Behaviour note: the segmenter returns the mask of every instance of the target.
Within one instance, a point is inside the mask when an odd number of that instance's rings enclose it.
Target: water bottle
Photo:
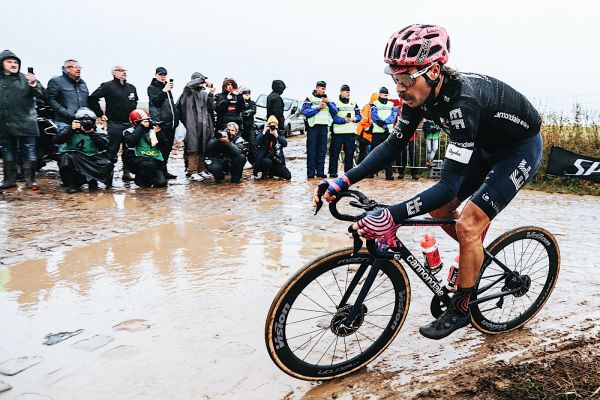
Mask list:
[[[455,258],[453,263],[452,263],[448,273],[448,277],[447,280],[448,282],[446,286],[448,290],[452,291],[456,291],[457,289],[457,282],[459,267],[459,258],[458,254]]]
[[[433,274],[437,274],[441,269],[443,265],[439,252],[436,239],[432,236],[428,234],[425,234],[420,243],[425,259],[425,265],[428,266]]]

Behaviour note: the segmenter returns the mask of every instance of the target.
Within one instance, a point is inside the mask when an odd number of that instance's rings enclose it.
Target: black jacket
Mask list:
[[[285,156],[283,150],[283,148],[287,146],[287,140],[280,132],[277,138],[268,133],[259,132],[256,137],[257,153],[255,167],[255,173],[259,172],[256,168],[261,164],[258,162],[264,158],[271,158],[274,162],[285,165]]]
[[[217,119],[216,126],[217,130],[224,129],[228,122],[233,122],[237,123],[240,129],[242,126],[242,119],[241,114],[244,109],[244,100],[242,94],[232,95],[233,99],[228,99],[227,97],[229,93],[225,92],[215,95],[215,110],[217,114]]]
[[[216,132],[213,138],[209,140],[207,147],[208,149],[208,153],[211,158],[222,159],[231,159],[239,155],[245,155],[245,151],[246,143],[243,139],[239,134],[232,138],[230,140],[226,145],[218,139],[222,136],[220,136],[220,132]]]
[[[163,89],[166,84],[161,83],[155,78],[153,78],[151,83],[147,90],[149,101],[149,111],[153,120],[158,121],[162,121],[161,127],[169,129],[175,129],[179,123],[179,113],[177,110],[173,96],[171,91],[165,93]]]
[[[246,127],[251,127],[254,123],[254,117],[256,113],[256,104],[254,101],[250,100],[244,100],[244,107],[242,113],[243,125]]]
[[[37,113],[35,107],[35,97],[43,98],[42,99],[46,97],[46,92],[40,82],[37,82],[35,87],[30,86],[25,75],[19,72],[14,74],[6,75],[1,66],[4,60],[8,58],[14,58],[18,60],[20,66],[21,62],[12,52],[5,50],[0,55],[0,137],[19,136],[39,136],[37,117]]]
[[[88,100],[89,106],[98,116],[106,115],[110,121],[125,123],[129,123],[129,113],[136,109],[138,98],[136,88],[132,85],[126,82],[123,86],[118,79],[115,78],[111,81],[103,83],[90,95]],[[106,103],[105,112],[102,112],[99,103],[99,98],[104,98]]]
[[[278,126],[280,130],[284,129],[284,102],[281,96],[286,87],[285,83],[280,80],[274,80],[272,83],[272,93],[269,94],[267,98],[267,102],[266,106],[267,110],[267,118],[273,114],[278,120],[279,125]]]
[[[51,79],[48,83],[47,89],[48,99],[48,103],[54,111],[56,120],[65,123],[70,124],[74,118],[74,115],[79,108],[88,107],[88,103],[89,91],[85,82],[81,79],[74,80],[68,73],[64,72],[61,76],[57,76]]]

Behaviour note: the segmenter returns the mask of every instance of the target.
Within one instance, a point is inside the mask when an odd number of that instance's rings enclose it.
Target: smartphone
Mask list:
[[[171,83],[173,83],[173,79],[172,78],[168,81]]]
[[[346,117],[349,118],[351,118],[351,113],[347,113]]]
[[[34,68],[32,67],[28,67],[28,73],[33,74],[34,72]]]

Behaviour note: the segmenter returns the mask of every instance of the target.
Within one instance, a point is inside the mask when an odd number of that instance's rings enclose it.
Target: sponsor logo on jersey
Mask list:
[[[464,129],[465,125],[462,112],[460,108],[452,109],[449,113],[450,124],[452,125],[454,129]]]
[[[403,135],[403,134],[400,129],[399,129],[395,126],[392,130],[391,134],[395,136],[399,139],[402,139]]]
[[[447,133],[451,132],[450,131],[449,121],[447,119],[440,117],[439,120],[441,128]]]
[[[529,173],[532,168],[524,158],[519,164],[517,168],[510,174],[510,178],[514,185],[517,191],[523,186],[525,182],[529,177]]]
[[[422,204],[420,197],[413,198],[415,199],[410,200],[406,203],[407,211],[408,215],[411,216],[416,214],[420,212]]]
[[[468,164],[469,161],[472,155],[473,151],[472,149],[462,148],[451,142],[448,146],[446,151],[445,158],[451,159],[460,163],[464,164]]]
[[[497,112],[494,116],[494,118],[504,119],[508,120],[525,128],[525,129],[529,129],[529,124],[516,115],[507,113],[505,112]]]

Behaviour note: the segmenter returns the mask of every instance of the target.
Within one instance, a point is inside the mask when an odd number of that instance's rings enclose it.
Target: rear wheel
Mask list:
[[[487,296],[509,292],[505,295],[477,304],[471,305],[472,325],[481,332],[493,334],[510,331],[521,327],[536,315],[549,297],[555,285],[560,270],[560,252],[555,238],[546,230],[536,227],[523,227],[508,232],[499,237],[488,247],[488,251],[494,256],[496,260],[487,256],[480,272],[472,300],[482,299]],[[517,274],[519,279],[509,274],[500,266],[499,262]]]
[[[282,287],[273,302],[268,314],[265,327],[265,337],[267,348],[272,359],[281,370],[294,377],[307,380],[325,380],[349,374],[367,364],[380,354],[391,342],[399,331],[407,315],[410,298],[410,285],[405,271],[399,263],[392,261],[382,261],[378,274],[368,293],[356,319],[348,327],[344,322],[373,264],[374,258],[364,250],[352,257],[352,249],[343,249],[328,254],[312,262],[297,273]],[[346,303],[340,304],[350,283],[361,267],[367,268]]]

